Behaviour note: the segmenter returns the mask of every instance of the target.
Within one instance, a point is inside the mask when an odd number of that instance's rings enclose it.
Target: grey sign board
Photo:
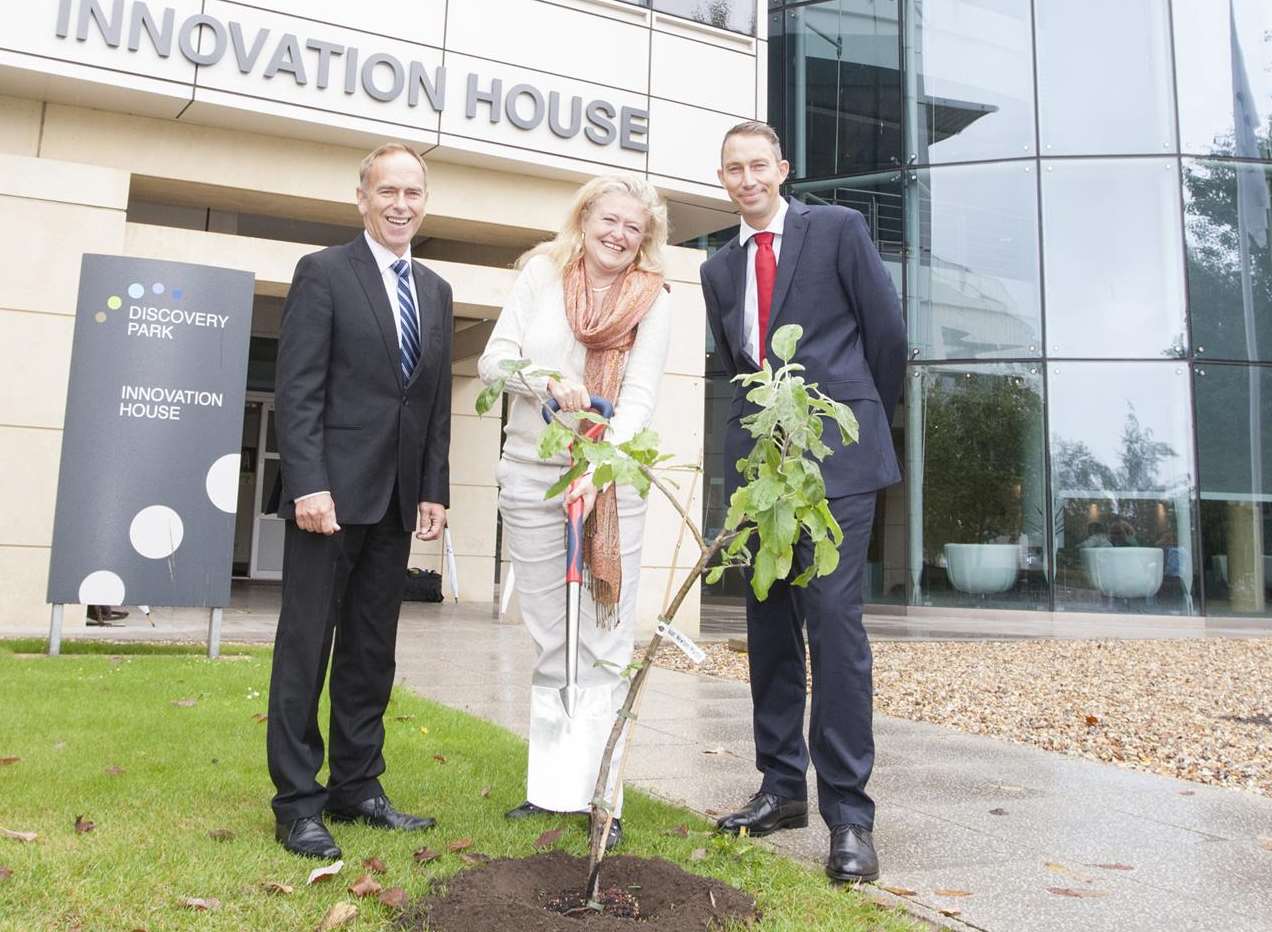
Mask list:
[[[183,263],[86,254],[82,260],[57,496],[48,591],[49,603],[223,607],[228,604],[254,283],[251,273]]]

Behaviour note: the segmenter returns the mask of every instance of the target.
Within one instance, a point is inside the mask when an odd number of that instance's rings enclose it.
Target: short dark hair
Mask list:
[[[723,162],[723,152],[724,146],[730,138],[736,135],[749,135],[758,136],[768,141],[772,147],[775,155],[776,161],[781,162],[783,158],[780,139],[777,133],[769,124],[759,121],[743,121],[730,128],[726,133],[722,141],[721,154],[721,162]]]

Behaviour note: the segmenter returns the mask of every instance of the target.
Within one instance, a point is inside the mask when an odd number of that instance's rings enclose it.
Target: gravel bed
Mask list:
[[[1201,639],[1197,640],[874,642],[875,710],[881,714],[926,722],[1201,783],[1241,788],[1272,796],[1272,639]],[[745,681],[749,672],[747,656],[721,643],[707,643],[707,660],[697,669],[676,650],[660,651],[659,666]]]

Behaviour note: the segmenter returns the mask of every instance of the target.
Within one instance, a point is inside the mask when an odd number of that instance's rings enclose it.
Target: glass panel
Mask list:
[[[280,469],[280,462],[278,458],[267,457],[263,461],[262,505],[262,509],[267,504],[278,477]]]
[[[1235,0],[1231,4],[1205,0],[1174,0],[1179,117],[1182,150],[1189,153],[1272,159],[1272,6],[1265,0]]]
[[[1043,155],[1148,154],[1174,151],[1175,132],[1167,0],[1037,0],[1037,57],[1041,139]]]
[[[1195,353],[1199,357],[1244,360],[1272,360],[1272,239],[1269,235],[1269,210],[1272,205],[1272,166],[1228,161],[1184,160],[1185,233],[1188,250],[1188,293]]]
[[[1049,595],[1046,567],[1046,507],[1042,408],[1043,382],[1039,364],[960,365],[914,366],[909,381],[907,478],[910,486],[910,564],[920,604],[1035,609],[1047,607]]]
[[[256,570],[258,574],[267,574],[273,576],[281,573],[283,568],[284,539],[286,521],[262,516],[260,519],[256,559]]]
[[[754,0],[653,0],[652,7],[656,10],[683,17],[699,23],[749,35],[755,35],[757,6]],[[640,5],[652,5],[646,2]]]
[[[1208,365],[1198,368],[1195,382],[1201,494],[1201,534],[1207,615],[1270,615],[1268,589],[1272,582],[1272,474],[1272,369],[1260,367]]]
[[[1185,351],[1184,276],[1177,161],[1173,159],[1138,159],[1134,160],[1058,160],[1046,163],[1042,176],[1044,257],[1047,288],[1047,340],[1051,355],[1081,357],[1154,358],[1181,356]]]
[[[898,257],[903,248],[902,173],[895,171],[826,181],[795,183],[790,186],[791,195],[805,203],[844,206],[861,212],[872,232],[876,246],[887,260],[888,253]],[[899,273],[894,281],[900,294]]]
[[[793,179],[860,173],[899,166],[901,155],[901,92],[898,53],[897,0],[832,0],[787,10],[780,35],[770,35],[770,42],[781,42],[785,78],[783,92],[783,137],[787,144]]]
[[[1035,149],[1032,30],[1030,0],[942,0],[936,4],[907,0],[907,68],[913,73],[908,102],[916,137],[907,154],[920,164],[1029,156]]]
[[[907,302],[910,346],[923,358],[979,358],[1040,356],[1042,351],[1039,273],[1037,183],[1033,166],[1014,163],[950,167],[906,173],[911,180],[906,225],[910,260]]]
[[[1194,483],[1187,367],[1175,362],[1071,363],[1048,367],[1056,610],[1193,615],[1197,610],[1192,500]]]
[[[249,350],[247,387],[249,391],[274,392],[278,345],[278,339],[270,337],[251,336]],[[258,309],[254,308],[254,322],[259,319]]]

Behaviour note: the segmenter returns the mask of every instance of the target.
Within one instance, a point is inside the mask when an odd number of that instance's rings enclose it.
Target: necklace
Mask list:
[[[593,287],[589,286],[589,290],[595,293],[602,293],[607,291],[611,288],[613,283],[610,284],[603,287]]]

